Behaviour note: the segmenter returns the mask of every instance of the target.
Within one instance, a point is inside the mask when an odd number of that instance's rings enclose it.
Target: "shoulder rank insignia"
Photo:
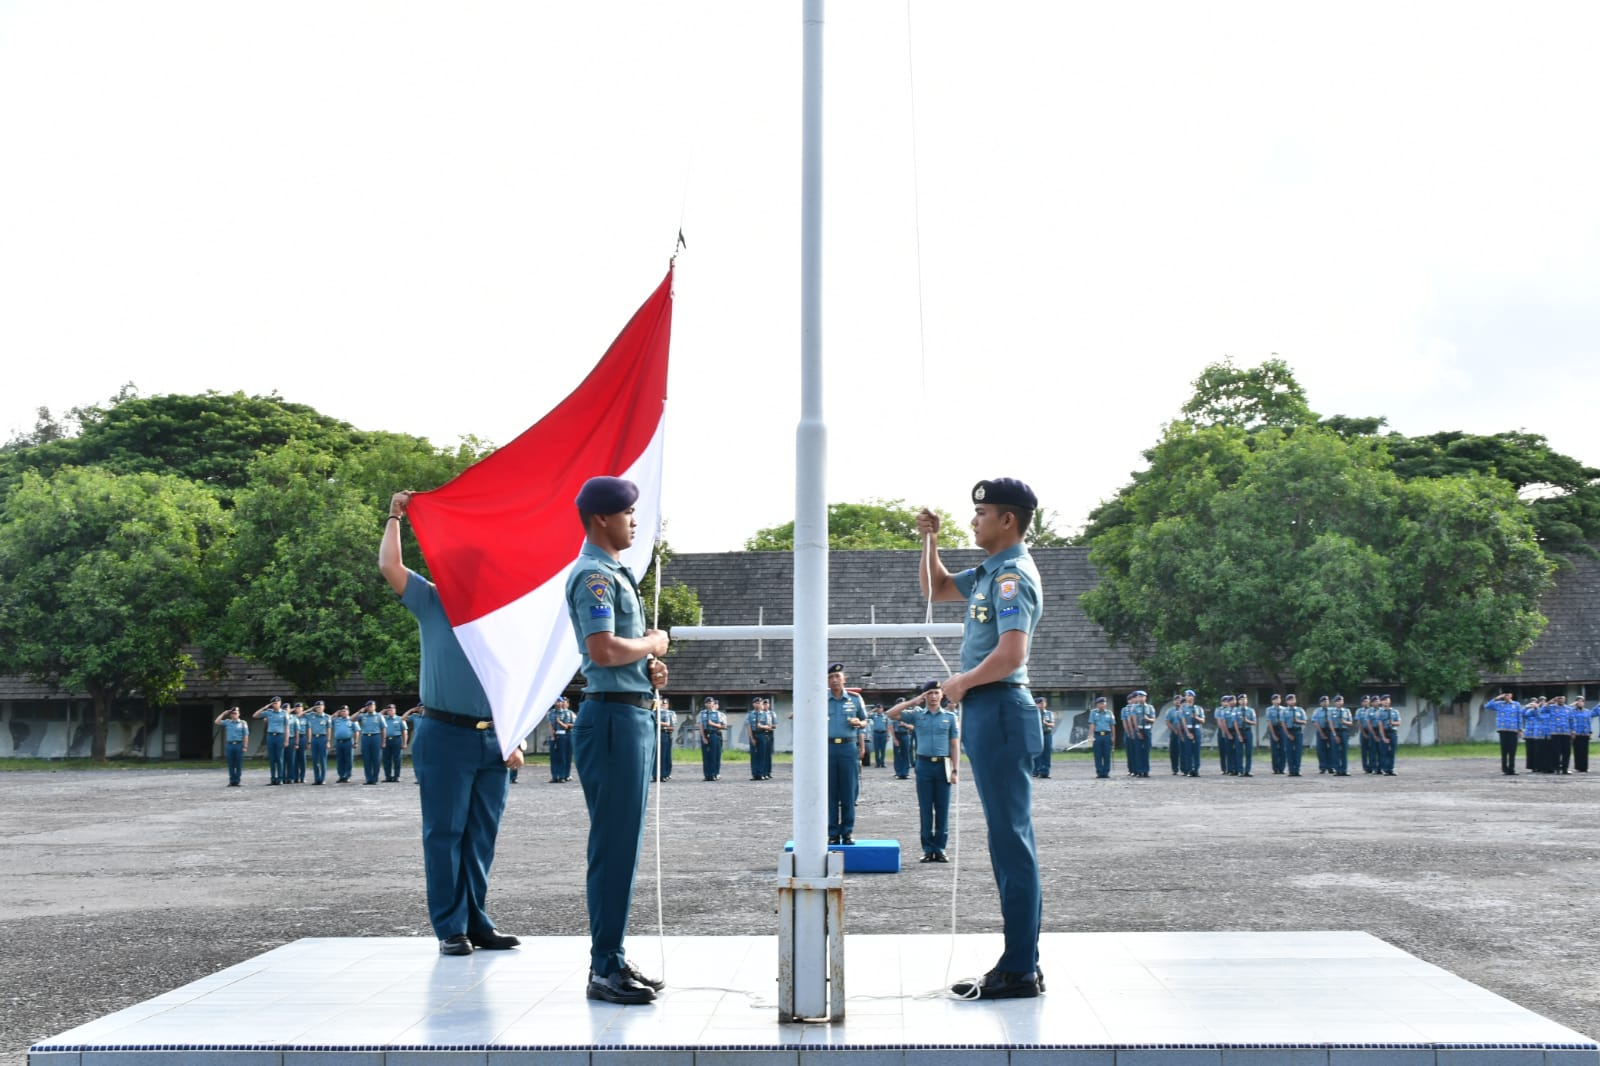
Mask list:
[[[594,572],[584,577],[584,585],[597,599],[604,600],[609,589],[609,582],[602,573]]]

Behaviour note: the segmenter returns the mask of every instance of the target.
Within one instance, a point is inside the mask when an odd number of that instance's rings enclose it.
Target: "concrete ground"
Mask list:
[[[1058,760],[1053,778],[1035,783],[1036,826],[1045,874],[1045,930],[1365,930],[1586,1035],[1600,1035],[1600,963],[1589,946],[1600,853],[1594,822],[1600,775],[1502,777],[1493,759],[1404,759],[1395,778],[1371,777],[1275,777],[1259,760],[1252,779],[1221,778],[1210,758],[1200,779],[1171,778],[1158,751],[1151,779],[1094,780],[1087,763]],[[21,1064],[31,1043],[303,936],[429,936],[423,902],[417,799],[408,766],[403,784],[264,787],[265,773],[253,765],[242,788],[227,790],[223,771],[0,772],[0,1062]],[[661,792],[660,867],[666,931],[685,934],[768,934],[775,928],[772,873],[790,829],[790,766],[781,763],[770,782],[751,782],[745,764],[728,762],[714,784],[683,762]],[[885,770],[865,770],[856,835],[900,838],[908,864],[900,874],[852,875],[847,882],[847,931],[939,935],[951,929],[952,878],[959,877],[957,920],[961,932],[998,930],[998,910],[975,793],[961,785],[957,865],[919,866],[914,785]],[[492,882],[491,908],[503,930],[526,935],[585,935],[583,871],[587,819],[578,782],[554,786],[536,764],[512,790]],[[653,970],[657,855],[653,815],[634,903],[632,955]],[[1361,1011],[1363,989],[1349,989],[1350,1011]]]

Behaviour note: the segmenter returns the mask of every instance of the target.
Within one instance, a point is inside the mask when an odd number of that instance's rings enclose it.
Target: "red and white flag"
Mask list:
[[[435,490],[415,494],[407,512],[451,624],[490,701],[503,752],[507,756],[536,726],[581,665],[565,602],[565,582],[584,540],[574,501],[584,481],[593,476],[619,476],[637,483],[641,492],[635,507],[639,536],[622,560],[641,579],[649,565],[660,522],[664,421],[671,323],[673,270],[631,318],[592,372],[564,401],[521,435]]]

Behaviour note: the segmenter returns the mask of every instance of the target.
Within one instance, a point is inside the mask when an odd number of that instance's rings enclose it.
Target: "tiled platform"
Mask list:
[[[1578,1066],[1600,1066],[1596,1043],[1362,932],[1048,934],[1041,949],[1049,992],[1039,999],[970,1003],[937,995],[947,981],[986,970],[998,953],[998,936],[851,936],[847,943],[847,1018],[839,1024],[779,1025],[776,1010],[776,937],[680,937],[660,942],[640,935],[629,942],[636,962],[647,972],[663,972],[671,987],[651,1006],[623,1008],[583,998],[587,940],[571,937],[534,939],[517,951],[441,959],[432,939],[305,939],[44,1041],[29,1051],[32,1066],[670,1066],[1046,1066],[1308,1066]]]

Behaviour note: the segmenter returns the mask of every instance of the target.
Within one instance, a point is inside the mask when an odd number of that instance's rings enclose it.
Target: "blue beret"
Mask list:
[[[376,701],[370,699],[364,703],[362,707],[371,706],[376,706]]]
[[[1014,506],[1033,510],[1037,510],[1037,499],[1032,489],[1020,480],[1009,477],[979,481],[972,489],[972,502]]]
[[[581,488],[575,502],[578,509],[586,514],[607,515],[620,513],[634,505],[639,495],[638,487],[632,482],[621,478],[601,476],[588,479]]]
[[[1097,705],[1105,704],[1107,701],[1106,697],[1101,696],[1094,699],[1094,704]]]
[[[1233,701],[1236,697],[1232,694],[1225,694],[1221,697],[1223,701]]]
[[[926,692],[935,689],[942,689],[942,683],[936,680],[930,680],[922,684],[919,688],[918,692]]]
[[[707,696],[703,698],[703,705],[709,705],[713,703],[717,702],[716,697],[711,696]]]
[[[844,664],[836,662],[829,665],[827,671],[830,674],[837,672],[844,672]]]

